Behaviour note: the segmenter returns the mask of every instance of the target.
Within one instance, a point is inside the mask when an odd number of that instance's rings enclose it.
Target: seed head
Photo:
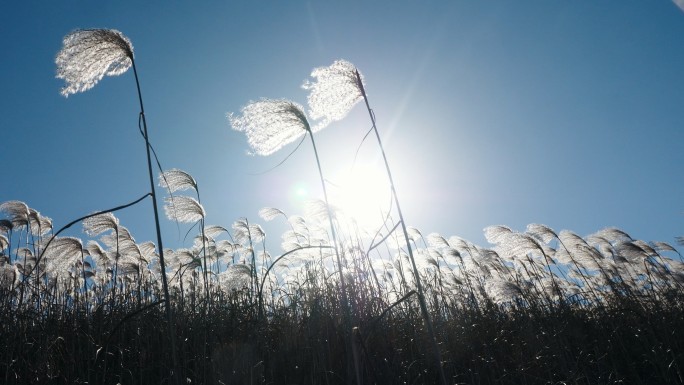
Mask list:
[[[248,142],[253,150],[253,154],[265,156],[272,154],[284,146],[301,137],[311,130],[302,107],[296,103],[283,99],[276,100],[272,99],[262,99],[255,102],[251,102],[241,109],[241,116],[236,116],[231,113],[227,115],[233,129],[243,132],[247,135]]]
[[[344,60],[337,60],[331,66],[315,68],[310,75],[315,81],[307,81],[301,86],[306,89],[311,91],[308,97],[309,113],[310,117],[315,120],[324,119],[316,125],[317,129],[324,127],[334,121],[340,120],[346,116],[356,103],[362,99],[361,85],[357,76],[357,68],[351,63]]]
[[[106,75],[111,76],[120,75],[129,69],[132,64],[133,56],[133,48],[130,40],[117,30],[103,29],[83,29],[74,31],[64,36],[63,45],[56,58],[57,70],[57,78],[66,80],[66,85],[61,89],[61,94],[66,97],[72,94],[85,91],[93,87]]]

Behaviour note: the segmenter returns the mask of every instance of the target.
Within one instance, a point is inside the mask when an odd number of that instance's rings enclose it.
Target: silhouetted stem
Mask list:
[[[432,322],[427,307],[421,282],[418,270],[415,261],[406,226],[397,195],[391,172],[378,130],[376,125],[375,118],[370,107],[367,96],[364,89],[359,72],[356,70],[357,82],[360,89],[372,122],[372,127],[379,145],[390,184],[391,191],[400,221],[415,278],[419,301],[422,314],[431,339],[441,381],[443,385],[447,384],[445,375],[443,371],[441,353],[436,338]]]
[[[342,293],[343,305],[348,318],[349,318],[349,314],[348,301],[345,282],[340,254],[338,249],[338,245],[332,212],[329,202],[325,183],[315,142],[312,132],[308,131],[309,136],[311,140],[317,164],[326,206],[328,214],[329,224],[331,228],[331,232],[333,239],[333,247],[335,251],[340,277],[340,282]],[[351,321],[350,318],[346,321]]]
[[[172,376],[174,383],[177,383],[178,374],[177,355],[175,344],[175,337],[169,291],[166,276],[166,272],[162,241],[157,203],[156,196],[154,178],[151,159],[149,137],[147,128],[142,96],[137,72],[135,62],[131,56],[132,65],[134,73],[140,106],[140,115],[142,119],[144,136],[146,147],[147,161],[149,177],[156,231],[163,288],[167,320],[169,325],[173,371]]]
[[[342,295],[342,303],[344,319],[343,324],[345,336],[351,331],[352,320],[347,293],[346,284],[336,234],[331,207],[329,203],[326,187],[314,138],[312,132],[308,129],[308,133],[311,140],[316,160],[323,191],[325,201],[328,214],[329,223],[333,240],[333,247],[335,252],[340,278],[340,283]],[[349,334],[350,339],[348,341],[353,344],[353,335]]]

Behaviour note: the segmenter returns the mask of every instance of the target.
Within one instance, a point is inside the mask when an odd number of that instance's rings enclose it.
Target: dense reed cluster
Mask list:
[[[444,368],[450,383],[681,383],[682,346],[684,269],[677,251],[666,243],[638,241],[614,227],[583,237],[568,231],[556,232],[542,225],[531,225],[522,233],[499,225],[484,230],[492,246],[486,249],[460,238],[409,231],[442,354]],[[282,220],[290,227],[281,237],[281,254],[273,255],[264,248],[266,236],[260,226],[241,217],[229,227],[207,226],[188,249],[166,250],[170,288],[182,377],[197,383],[283,383],[300,384],[345,383],[360,378],[363,383],[433,383],[437,380],[414,289],[415,280],[401,238],[391,227],[376,234],[363,233],[342,222],[343,213],[334,212],[338,233],[352,324],[352,346],[347,346],[341,288],[323,202],[313,202],[308,216],[288,215],[272,207],[261,211],[262,220]],[[60,237],[52,238],[51,220],[19,201],[1,203],[0,238],[2,248],[0,361],[4,383],[168,383],[167,370],[170,354],[164,337],[169,327],[160,305],[163,298],[158,260],[153,243],[138,243],[111,212],[83,220],[84,238]]]
[[[548,384],[684,383],[681,331],[684,327],[684,261],[669,243],[636,240],[620,229],[607,228],[585,237],[534,223],[521,232],[500,225],[484,229],[489,247],[481,247],[459,237],[424,233],[407,226],[362,76],[353,64],[343,60],[315,69],[302,88],[309,90],[308,109],[286,99],[260,99],[227,116],[233,129],[245,133],[254,154],[266,156],[299,139],[311,138],[324,199],[309,202],[302,215],[289,215],[274,207],[259,211],[261,221],[281,221],[287,230],[272,243],[260,224],[241,217],[229,226],[207,225],[197,180],[180,169],[163,170],[149,139],[141,91],[130,40],[116,30],[77,30],[67,35],[57,56],[58,76],[66,81],[63,96],[88,90],[106,75],[119,75],[133,68],[140,107],[138,127],[146,144],[150,189],[142,198],[123,206],[86,215],[55,231],[51,220],[17,199],[0,203],[0,382],[7,384]],[[330,202],[314,135],[364,100],[372,126],[384,162],[393,208],[383,214],[380,228],[365,230]],[[150,196],[154,211],[157,242],[138,242],[114,213]],[[189,226],[192,246],[178,249],[163,248],[155,186],[166,192],[163,208],[167,219]],[[76,223],[82,225],[83,237],[59,235]],[[160,170],[155,179],[152,158]]]

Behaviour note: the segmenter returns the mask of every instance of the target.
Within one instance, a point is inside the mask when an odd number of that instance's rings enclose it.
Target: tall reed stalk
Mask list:
[[[64,38],[62,50],[58,53],[57,60],[58,72],[57,77],[66,80],[67,86],[61,90],[64,96],[90,89],[106,75],[112,76],[121,74],[133,67],[138,98],[140,106],[139,120],[142,124],[141,130],[146,146],[147,163],[158,247],[167,320],[172,331],[173,319],[165,267],[164,252],[162,240],[151,157],[151,149],[139,79],[135,63],[132,43],[120,31],[104,29],[85,29],[72,32]],[[173,361],[173,369],[172,378],[176,378],[177,363],[174,334],[169,332]]]
[[[421,312],[430,338],[432,343],[433,351],[438,368],[441,384],[446,385],[447,383],[445,374],[442,365],[442,359],[441,354],[434,330],[433,324],[427,306],[419,272],[416,263],[406,225],[406,222],[402,212],[391,171],[383,145],[377,127],[375,117],[370,106],[366,92],[359,72],[355,68],[356,81],[365,103],[372,123],[372,128],[378,143],[382,156],[390,185],[392,195],[401,226],[415,279]]]
[[[318,170],[324,196],[332,238],[333,238],[333,247],[336,256],[340,280],[344,313],[346,317],[345,322],[345,330],[351,330],[351,320],[348,296],[347,295],[347,287],[344,275],[343,266],[339,250],[339,246],[334,223],[332,210],[328,198],[327,190],[318,153],[313,134],[310,129],[308,130],[316,160]]]

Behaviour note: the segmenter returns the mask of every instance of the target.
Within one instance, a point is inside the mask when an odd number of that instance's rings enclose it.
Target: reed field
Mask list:
[[[363,75],[352,63],[342,60],[314,69],[304,87],[309,93],[306,107],[285,99],[263,99],[248,102],[239,112],[227,112],[226,126],[244,134],[254,156],[268,156],[293,143],[313,146],[315,159],[309,172],[320,177],[322,199],[309,201],[303,213],[289,213],[266,206],[253,218],[236,216],[234,223],[208,224],[200,196],[201,182],[179,168],[161,168],[173,160],[155,152],[147,126],[132,44],[119,30],[76,30],[66,35],[56,60],[58,77],[65,81],[62,95],[84,92],[106,77],[134,71],[140,108],[138,126],[147,150],[148,192],[136,201],[92,213],[74,213],[74,222],[59,225],[21,200],[0,201],[0,384],[576,384],[684,384],[684,260],[670,243],[635,239],[625,230],[607,227],[585,236],[535,223],[516,230],[499,224],[483,229],[488,245],[480,246],[453,234],[438,234],[408,226],[392,176],[391,160],[386,157]],[[364,139],[375,144],[384,162],[390,202],[378,227],[368,229],[328,199],[325,165],[320,161],[314,135],[332,122],[342,120],[352,108],[367,108],[371,128]],[[155,242],[138,242],[116,215],[119,210],[147,210],[151,200],[157,233]],[[186,248],[164,248],[159,222],[175,221],[193,246]],[[262,224],[276,221],[283,233],[265,234]],[[61,235],[64,230],[81,228],[80,237]]]

